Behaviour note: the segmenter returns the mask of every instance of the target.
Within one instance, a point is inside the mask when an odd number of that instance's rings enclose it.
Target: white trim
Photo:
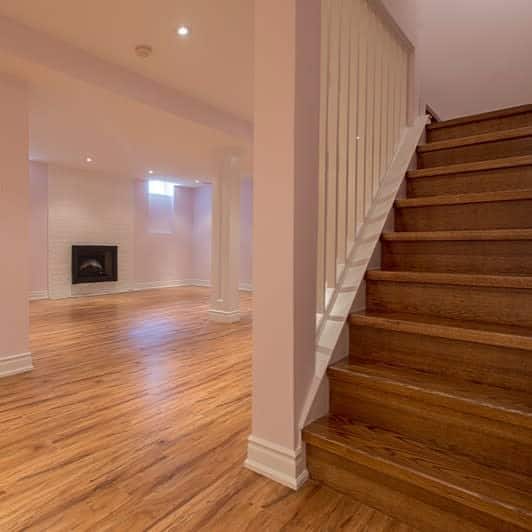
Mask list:
[[[244,463],[245,467],[257,473],[267,477],[288,487],[294,490],[298,489],[308,480],[309,476],[306,464],[305,448],[302,446],[295,450],[290,449],[252,435],[248,439],[248,451],[247,458]]]
[[[228,311],[219,310],[215,309],[208,309],[208,316],[211,320],[224,323],[232,323],[236,322],[240,320],[240,310]]]
[[[39,291],[32,291],[30,294],[30,298],[29,296],[30,301],[42,300],[50,298],[49,297],[48,290],[43,290]]]
[[[32,355],[30,352],[0,357],[0,377],[6,377],[33,370]]]
[[[210,280],[196,279],[191,279],[186,281],[188,286],[207,287],[212,287]],[[239,285],[239,291],[246,291],[253,292],[253,284],[245,282],[241,282]]]
[[[240,291],[247,291],[251,292],[253,291],[253,287],[251,283],[240,283],[239,288]]]
[[[194,279],[190,279],[186,281],[188,286],[205,287],[211,287],[210,280]]]
[[[189,280],[172,280],[170,281],[160,281],[140,282],[136,283],[132,291],[139,291],[146,290],[163,288],[180,287],[189,286]]]

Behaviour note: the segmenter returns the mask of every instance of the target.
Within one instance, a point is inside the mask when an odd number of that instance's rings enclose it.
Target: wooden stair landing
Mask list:
[[[418,169],[407,173],[407,198],[395,201],[395,230],[382,235],[382,269],[366,272],[366,311],[350,315],[349,358],[329,368],[330,414],[309,425],[303,432],[311,476],[419,529],[440,532],[532,532],[532,104],[434,124],[427,127],[427,144],[418,147]]]

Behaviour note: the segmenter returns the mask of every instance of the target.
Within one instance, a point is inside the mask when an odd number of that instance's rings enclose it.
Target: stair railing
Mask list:
[[[412,66],[414,47],[389,15],[379,0],[322,0],[321,95],[317,279],[317,314],[316,377],[304,408],[302,425],[312,417],[312,406],[350,311],[363,275],[356,267],[367,267],[363,228],[370,224],[376,205],[376,197],[383,192],[383,182],[398,152],[408,121],[412,88]]]

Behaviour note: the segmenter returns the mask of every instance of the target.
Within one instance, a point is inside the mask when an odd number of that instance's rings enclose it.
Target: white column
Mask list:
[[[27,91],[24,84],[0,76],[0,251],[0,377],[11,375],[32,369],[32,358],[29,349],[29,297],[30,293],[29,258],[29,160],[28,144],[29,140]]]
[[[315,338],[319,137],[320,45],[320,0],[255,0],[255,83],[253,229],[253,393],[252,434],[249,439],[246,467],[296,489],[307,479],[304,447],[301,441],[300,420],[306,395],[313,377]]]
[[[212,289],[210,307],[208,315],[214,321],[229,323],[240,321],[239,282],[240,252],[240,155],[236,152],[227,151],[219,156],[219,174],[213,184],[212,239],[212,264],[211,279]]]

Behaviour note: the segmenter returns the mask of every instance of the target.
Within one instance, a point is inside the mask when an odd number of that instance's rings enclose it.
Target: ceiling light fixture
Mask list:
[[[177,35],[181,37],[185,37],[189,36],[190,32],[190,28],[189,27],[185,25],[182,25],[177,28]]]
[[[148,58],[152,54],[153,50],[151,46],[143,44],[144,45],[137,45],[135,48],[135,52],[138,57],[144,58]]]
[[[85,158],[85,162],[87,163],[91,163],[95,160],[92,157],[88,156]]]
[[[154,170],[150,169],[149,171],[148,169],[148,174],[151,175],[155,174],[154,173]]]
[[[196,179],[195,182],[196,184],[200,184],[200,180]]]

